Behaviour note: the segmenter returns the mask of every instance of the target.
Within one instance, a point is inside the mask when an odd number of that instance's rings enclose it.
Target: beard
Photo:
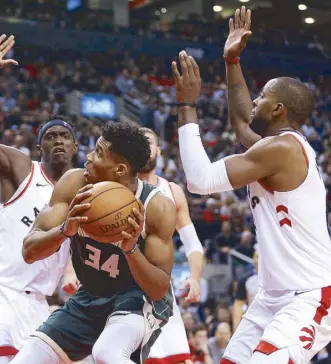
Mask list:
[[[153,157],[155,158],[150,158],[146,165],[140,170],[140,173],[149,173],[155,169],[157,164],[157,157]]]
[[[264,137],[266,134],[267,128],[267,124],[263,121],[261,119],[253,118],[250,124],[249,125],[250,127],[253,131],[254,132],[262,137]]]

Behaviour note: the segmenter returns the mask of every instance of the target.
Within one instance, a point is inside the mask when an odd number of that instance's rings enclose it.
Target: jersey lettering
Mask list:
[[[88,258],[90,259],[86,259],[84,263],[89,266],[99,271],[104,271],[108,273],[111,278],[116,278],[119,274],[118,266],[119,262],[119,255],[117,254],[113,254],[109,257],[105,263],[104,262],[100,268],[100,266],[101,250],[92,246],[88,244],[86,244],[86,249],[90,251]]]
[[[27,227],[31,227],[34,222],[34,219],[39,215],[40,211],[35,207],[33,208],[34,218],[33,220],[28,217],[29,216],[25,216],[21,219],[21,223],[22,221]]]
[[[251,199],[251,205],[253,209],[257,206],[256,205],[260,203],[260,199],[256,196],[253,196]]]

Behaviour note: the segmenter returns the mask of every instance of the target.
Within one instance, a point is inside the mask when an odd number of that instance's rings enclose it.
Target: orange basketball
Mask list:
[[[81,203],[91,203],[90,208],[82,215],[88,217],[88,222],[81,224],[81,227],[85,233],[98,242],[107,243],[112,243],[120,241],[122,239],[121,232],[126,230],[129,234],[133,232],[132,226],[128,223],[128,219],[132,213],[134,208],[139,209],[139,205],[133,193],[127,188],[119,183],[111,182],[101,182],[94,185],[91,190],[92,194]]]

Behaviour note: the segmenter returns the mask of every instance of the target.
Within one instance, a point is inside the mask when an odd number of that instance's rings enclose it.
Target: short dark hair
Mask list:
[[[109,150],[114,153],[123,158],[129,163],[133,173],[138,173],[147,163],[150,158],[151,151],[149,141],[140,127],[132,124],[118,122],[114,123],[108,122],[102,129],[102,137],[111,144]]]
[[[77,130],[76,123],[75,123],[68,117],[63,115],[57,114],[52,114],[44,123],[39,126],[37,134],[39,133],[39,132],[42,128],[45,125],[49,122],[53,120],[62,120],[69,124],[73,129],[76,134]]]
[[[288,120],[302,125],[312,112],[314,108],[314,98],[312,93],[304,83],[296,79],[288,77],[281,77],[277,78],[277,82],[272,86],[271,91],[276,97],[278,102],[282,102],[288,111]]]
[[[194,336],[195,336],[197,332],[204,331],[208,331],[208,330],[207,326],[203,324],[198,324],[200,325],[195,326],[192,332]]]
[[[145,127],[141,127],[140,129],[145,133],[147,133],[153,135],[156,141],[156,144],[159,145],[159,138],[155,131],[149,128]]]

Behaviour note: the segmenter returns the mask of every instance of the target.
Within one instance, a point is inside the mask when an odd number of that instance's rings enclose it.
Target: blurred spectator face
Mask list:
[[[24,144],[24,140],[22,136],[23,135],[17,134],[19,135],[16,135],[14,144],[17,149],[18,147],[18,149],[22,147]]]
[[[201,328],[202,329],[197,330],[193,336],[192,341],[191,339],[193,346],[197,349],[199,349],[204,346],[208,339],[208,334],[207,329],[203,329]]]
[[[184,326],[187,332],[192,332],[193,329],[195,324],[193,316],[194,315],[190,312],[184,312],[182,315],[183,323],[184,321]]]
[[[5,145],[9,146],[13,145],[14,141],[14,134],[13,130],[8,129],[6,130],[5,130],[3,134],[3,138],[2,143]]]
[[[223,307],[219,307],[217,311],[217,319],[219,322],[223,322],[230,323],[231,319],[231,315],[229,309]]]
[[[144,173],[149,173],[155,169],[157,164],[157,158],[161,155],[161,151],[156,138],[152,133],[146,132],[145,133],[145,134],[149,141],[151,150],[151,156],[145,167],[139,172]]]
[[[70,132],[68,129],[62,126],[53,126],[47,130],[43,136],[40,146],[37,146],[39,154],[45,162],[58,163],[67,163],[72,160],[77,151],[77,145],[74,141]]]
[[[217,327],[215,334],[216,341],[219,346],[223,348],[225,348],[229,342],[231,337],[231,329],[229,323],[225,322],[221,322]]]
[[[231,234],[231,223],[228,221],[224,221],[222,224],[222,231],[224,235],[228,235]]]
[[[243,231],[241,237],[241,243],[242,245],[251,246],[253,239],[253,234],[249,231],[245,230],[247,231]]]

